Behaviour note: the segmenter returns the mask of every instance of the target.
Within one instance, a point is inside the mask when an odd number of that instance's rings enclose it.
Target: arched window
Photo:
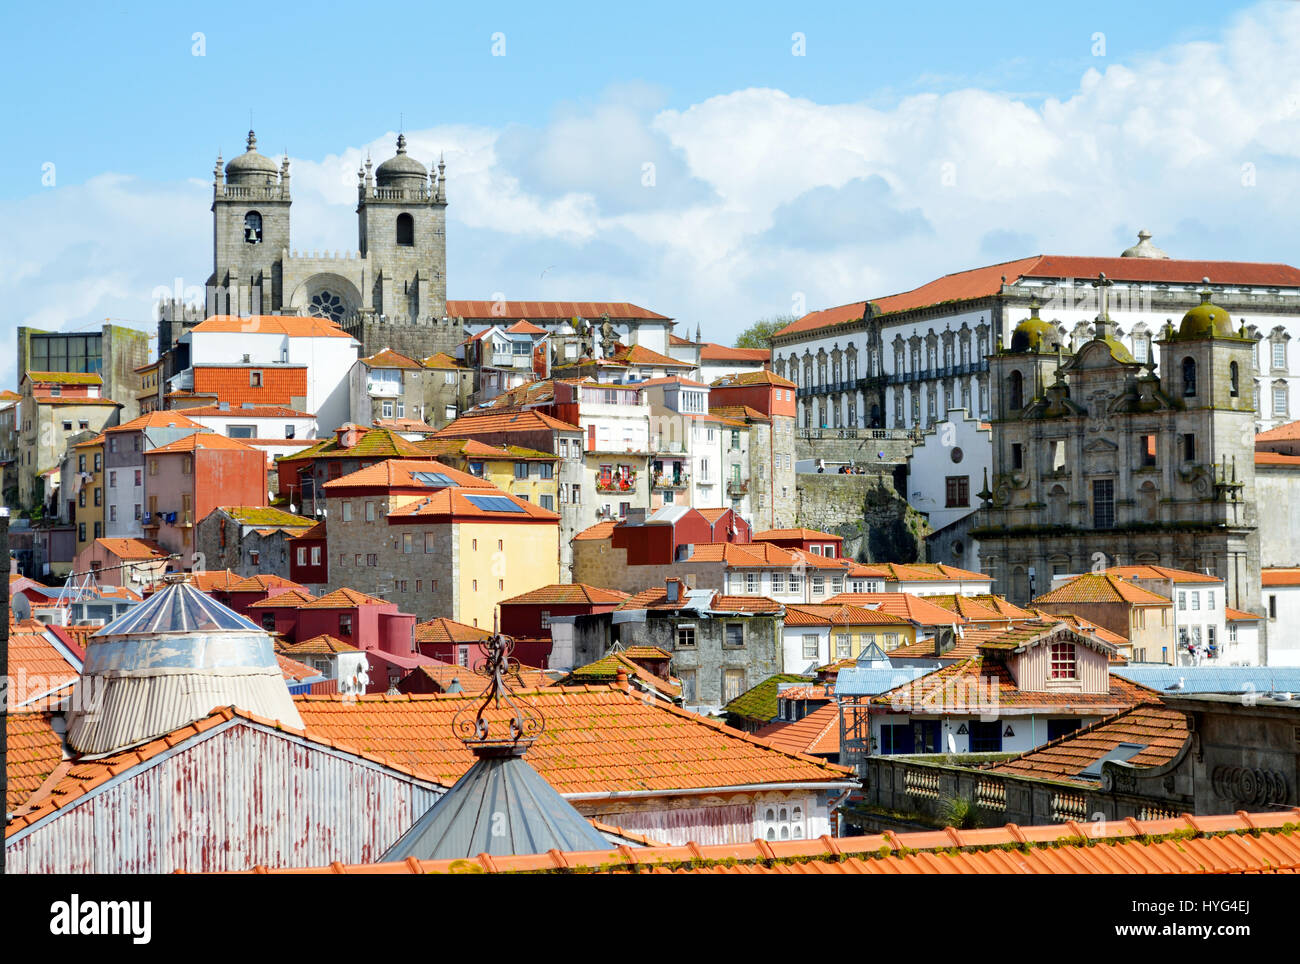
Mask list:
[[[404,246],[414,246],[414,218],[408,213],[403,213],[397,216],[396,227],[396,244]]]
[[[246,243],[255,244],[260,243],[262,239],[262,219],[260,213],[254,211],[250,211],[245,215],[244,224],[244,239]]]
[[[1023,375],[1018,371],[1013,371],[1010,376],[1009,381],[1009,406],[1014,411],[1018,411],[1024,407],[1023,391]]]
[[[766,831],[766,839],[771,841],[776,839],[775,832],[773,828],[769,827]]]
[[[1230,381],[1230,397],[1239,397],[1239,370],[1238,363],[1234,361],[1229,365]]]
[[[780,829],[780,839],[785,840],[789,839],[789,829],[788,825],[782,825]]]
[[[765,818],[767,822],[773,822],[775,819],[775,814],[773,808],[768,808],[766,811]]]
[[[1196,395],[1196,364],[1193,358],[1187,357],[1182,361],[1182,370],[1183,388],[1182,393],[1184,397],[1191,397]]]

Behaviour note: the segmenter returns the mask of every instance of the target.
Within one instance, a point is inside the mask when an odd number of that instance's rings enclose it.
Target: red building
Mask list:
[[[668,505],[647,516],[640,510],[630,510],[626,520],[613,527],[611,534],[611,547],[627,550],[627,565],[664,565],[685,557],[685,547],[707,543],[725,543],[746,544],[751,541],[751,531],[748,523],[731,509],[697,509],[687,506]]]
[[[835,559],[842,558],[843,537],[833,534],[804,528],[776,529],[759,532],[752,537],[755,542],[767,542],[784,548],[804,550],[813,554]]]
[[[278,633],[288,644],[297,642],[298,609],[304,604],[315,601],[316,597],[300,589],[289,589],[266,597],[248,605],[244,614],[253,622],[269,633]]]
[[[290,575],[293,580],[304,585],[324,588],[329,581],[328,570],[328,552],[326,523],[320,522],[298,535],[289,537],[288,541],[290,554]]]
[[[440,617],[417,624],[414,628],[415,643],[420,653],[433,659],[463,667],[473,667],[481,656],[479,645],[491,637],[491,633],[487,630],[461,623],[446,617]],[[418,693],[428,690],[413,690]],[[516,652],[515,657],[523,661]]]
[[[430,661],[417,650],[415,638],[416,615],[399,611],[397,604],[347,588],[342,588],[297,607],[296,639],[309,639],[319,635],[333,636],[366,652],[370,667],[369,692],[385,692],[415,668]]]
[[[612,611],[629,597],[626,593],[576,583],[548,585],[500,602],[500,627],[502,632],[516,639],[516,656],[522,663],[546,668],[551,648],[550,619],[561,616],[589,615]]]
[[[792,381],[769,371],[744,372],[725,376],[714,381],[711,386],[709,402],[711,409],[726,406],[746,406],[768,417],[788,417],[794,420],[797,415],[796,384]]]
[[[268,574],[260,574],[255,576],[245,578],[226,586],[220,595],[214,594],[220,601],[239,614],[248,616],[252,605],[272,597],[293,591],[305,593],[304,587],[284,577]]]

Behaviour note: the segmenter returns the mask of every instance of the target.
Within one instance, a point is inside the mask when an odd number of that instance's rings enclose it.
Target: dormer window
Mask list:
[[[246,243],[255,244],[262,242],[262,219],[261,214],[255,211],[251,211],[246,214],[244,221],[244,239]]]
[[[1051,644],[1050,678],[1054,680],[1077,680],[1076,644],[1064,642]]]

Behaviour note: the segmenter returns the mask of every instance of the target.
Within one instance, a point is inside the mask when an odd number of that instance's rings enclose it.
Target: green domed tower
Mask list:
[[[993,419],[1015,418],[1037,398],[1043,397],[1047,387],[1054,383],[1056,369],[1069,351],[1061,337],[1058,323],[1040,318],[1038,302],[1030,304],[1030,315],[1016,324],[1012,331],[1010,346],[1002,346],[989,358],[992,394],[990,411]]]
[[[1185,313],[1177,329],[1167,324],[1162,338],[1157,342],[1161,347],[1161,388],[1171,398],[1180,399],[1186,409],[1212,409],[1241,414],[1247,417],[1253,427],[1256,404],[1254,397],[1252,371],[1255,347],[1254,340],[1243,331],[1235,331],[1229,311],[1212,303],[1208,279],[1203,279],[1206,287],[1201,293],[1201,302]]]

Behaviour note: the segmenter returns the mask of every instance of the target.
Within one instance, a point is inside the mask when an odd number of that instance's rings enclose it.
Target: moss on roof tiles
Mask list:
[[[785,683],[812,682],[813,677],[794,674],[779,674],[770,677],[738,696],[724,707],[724,712],[732,716],[751,721],[765,723],[774,719],[778,712],[778,697],[779,685]]]

